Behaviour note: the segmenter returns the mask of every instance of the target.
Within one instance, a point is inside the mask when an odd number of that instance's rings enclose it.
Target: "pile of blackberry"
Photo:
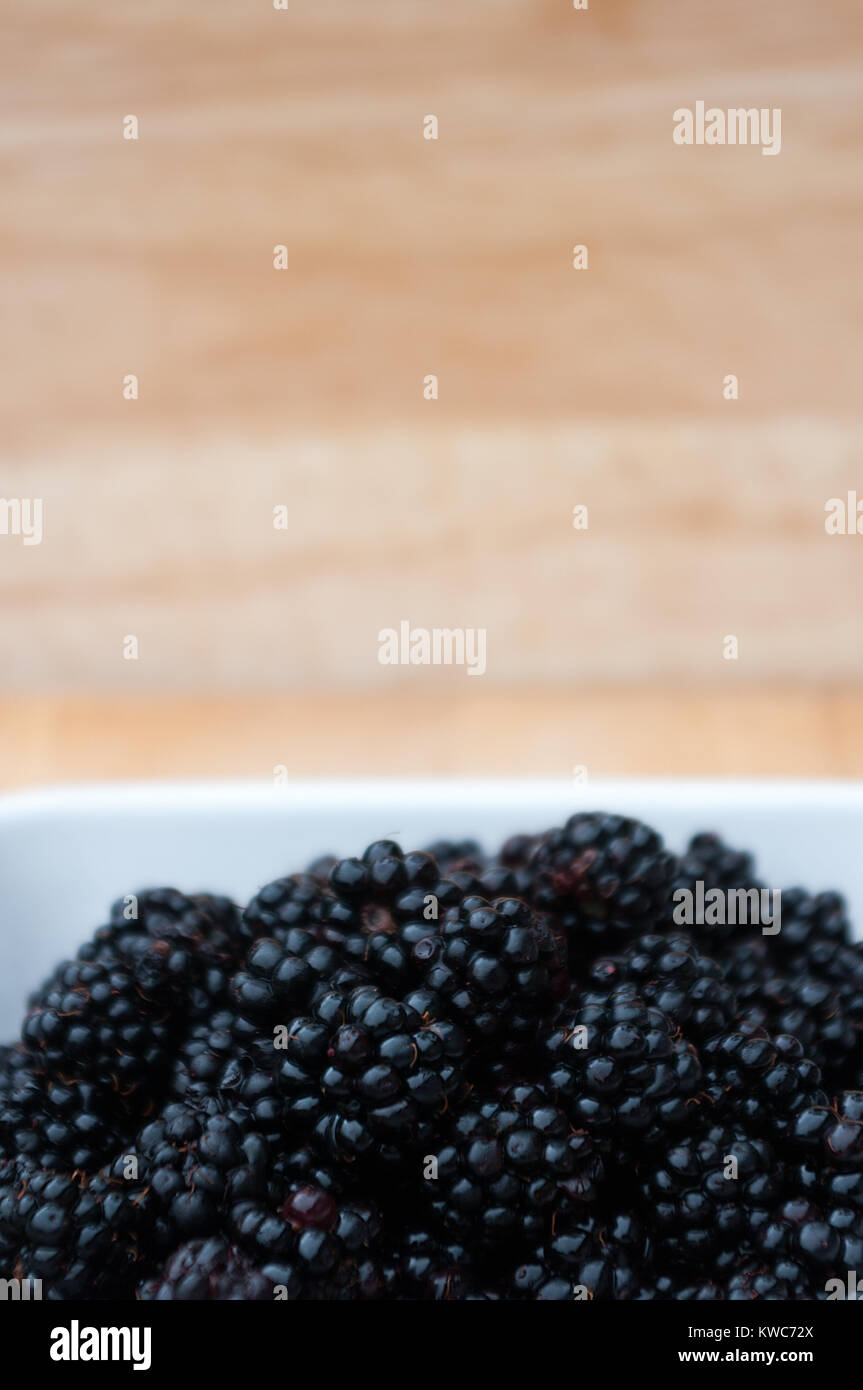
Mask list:
[[[0,1279],[39,1280],[43,1299],[384,1301],[819,1300],[863,1262],[863,955],[838,894],[784,890],[779,932],[743,920],[681,924],[681,899],[759,901],[765,889],[750,855],[704,832],[675,856],[655,830],[628,816],[582,812],[544,834],[514,834],[492,855],[472,840],[442,840],[416,851],[379,839],[353,859],[326,855],[263,886],[246,906],[215,895],[154,888],[120,900],[74,959],[61,963],[29,1002],[19,1038],[0,1050]]]

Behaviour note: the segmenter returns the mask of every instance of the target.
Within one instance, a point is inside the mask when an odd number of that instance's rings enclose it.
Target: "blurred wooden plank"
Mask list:
[[[730,696],[612,689],[582,694],[489,691],[441,696],[404,693],[214,699],[162,698],[145,702],[93,699],[0,703],[0,785],[5,787],[122,778],[225,777],[271,778],[276,765],[285,765],[289,776],[534,775],[570,778],[576,765],[586,765],[589,776],[614,775],[863,776],[863,746],[858,733],[863,717],[863,693],[836,691],[821,694],[766,690]]]

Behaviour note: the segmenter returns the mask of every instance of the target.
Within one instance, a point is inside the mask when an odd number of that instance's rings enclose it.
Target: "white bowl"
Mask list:
[[[858,935],[863,934],[863,784],[815,782],[679,781],[599,781],[586,785],[548,781],[412,781],[297,781],[280,786],[245,783],[140,784],[25,791],[0,798],[0,883],[3,887],[0,926],[0,1041],[16,1035],[26,997],[61,958],[73,953],[103,919],[114,899],[147,886],[170,885],[189,891],[208,889],[245,901],[258,886],[281,874],[297,871],[321,853],[357,854],[372,838],[391,837],[414,849],[437,837],[473,837],[492,848],[513,832],[547,829],[577,809],[604,809],[635,815],[656,826],[675,850],[695,831],[714,828],[736,846],[755,851],[762,880],[770,887],[836,888],[847,895]]]

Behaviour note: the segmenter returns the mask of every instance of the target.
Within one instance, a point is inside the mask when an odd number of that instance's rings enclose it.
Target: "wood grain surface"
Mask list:
[[[376,660],[378,629],[399,623],[487,628],[492,686],[705,685],[718,697],[741,686],[863,681],[863,538],[824,535],[824,501],[861,485],[863,438],[859,388],[860,230],[863,207],[863,38],[859,0],[653,0],[594,0],[580,13],[565,0],[293,0],[285,13],[263,0],[153,0],[144,5],[61,0],[49,7],[16,5],[5,19],[0,254],[3,260],[0,496],[44,498],[46,538],[37,548],[0,536],[0,690],[143,694],[187,690],[289,693],[379,689],[386,709],[393,682]],[[674,146],[672,113],[697,101],[783,109],[783,151]],[[720,656],[727,633],[741,639],[735,671]],[[589,505],[590,531],[572,532],[572,506]],[[589,245],[589,271],[570,268],[574,243]],[[140,661],[122,661],[124,635],[139,636]],[[721,397],[727,372],[740,376],[740,400]],[[288,506],[289,531],[272,531],[273,506]],[[289,246],[289,270],[273,271],[274,244]],[[422,398],[425,374],[439,375],[439,400]],[[439,140],[421,138],[426,114],[439,117]],[[139,399],[123,400],[125,374],[139,376]],[[125,115],[138,116],[139,140],[121,138]]]
[[[765,690],[735,696],[607,691],[578,696],[559,693],[470,693],[439,696],[413,694],[226,699],[162,699],[132,702],[48,699],[0,702],[0,786],[8,789],[23,785],[134,778],[245,777],[271,780],[278,765],[288,776],[539,775],[568,780],[579,766],[589,775],[863,777],[863,696],[839,690],[814,695]]]

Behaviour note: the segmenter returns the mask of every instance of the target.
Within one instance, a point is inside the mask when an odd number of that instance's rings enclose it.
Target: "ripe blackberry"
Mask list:
[[[426,1141],[439,1117],[466,1093],[462,1068],[466,1048],[461,1028],[443,1018],[429,1023],[409,1004],[387,998],[374,986],[363,986],[345,994],[335,990],[321,994],[312,1016],[294,1019],[289,1025],[287,1043],[278,1072],[279,1085],[287,1103],[287,1123],[313,1130],[318,1144],[328,1153],[349,1160],[363,1155],[375,1163],[399,1165],[406,1147]]]
[[[84,946],[77,959],[63,963],[31,1000],[22,1031],[22,1044],[36,1070],[55,1081],[90,1081],[113,1091],[113,1110],[119,1115],[139,1111],[161,1093],[172,1052],[184,1021],[182,987],[188,974],[186,956],[164,940],[153,940],[141,932],[127,932],[114,943],[102,941]]]
[[[94,1082],[54,1079],[35,1070],[26,1052],[20,1047],[10,1051],[0,1077],[0,1156],[22,1155],[43,1168],[76,1170],[92,1172],[98,1169],[119,1145],[121,1138],[111,1094]]]
[[[233,1206],[240,1201],[266,1193],[271,1171],[270,1147],[259,1133],[245,1132],[240,1124],[226,1115],[198,1115],[185,1103],[173,1102],[166,1106],[159,1117],[142,1128],[131,1151],[118,1160],[113,1173],[120,1177],[129,1158],[137,1159],[138,1175],[152,1194],[160,1221],[159,1243],[171,1249],[187,1239],[218,1234]]]
[[[704,896],[716,889],[723,893],[761,891],[762,885],[756,875],[752,858],[748,853],[730,848],[715,833],[699,833],[692,838],[685,853],[677,860],[670,895],[669,921],[676,921],[674,915],[688,900],[680,896],[682,890],[691,895],[691,902],[697,898],[699,883]],[[745,933],[752,933],[752,927],[740,922],[732,923],[727,920],[723,923],[693,923],[685,927],[697,942],[700,949],[711,954],[718,954],[728,941],[741,938]],[[726,918],[732,914],[727,910]]]
[[[332,1194],[311,1185],[293,1186],[277,1209],[259,1200],[249,1199],[232,1208],[228,1226],[235,1240],[261,1264],[264,1272],[286,1290],[289,1299],[316,1300],[378,1300],[384,1291],[380,1213],[368,1202],[337,1201]]]
[[[702,1071],[694,1047],[679,1036],[675,1023],[658,1007],[646,1004],[633,985],[623,985],[607,993],[589,991],[575,997],[543,1032],[544,1072],[554,1096],[572,1124],[586,1127],[607,1150],[625,1141],[666,1140],[687,1123],[687,1105],[699,1089]]]
[[[465,1246],[456,1241],[442,1240],[431,1230],[421,1225],[407,1228],[383,1261],[385,1298],[406,1301],[461,1301],[477,1292],[472,1255]]]
[[[562,1111],[555,1106],[547,1092],[535,1086],[515,1086],[499,1100],[473,1101],[454,1116],[445,1130],[444,1141],[424,1157],[424,1181],[429,1208],[439,1230],[482,1247],[512,1241],[527,1243],[543,1240],[551,1230],[555,1215],[588,1207],[596,1198],[596,1186],[603,1174],[602,1162],[591,1138],[585,1130],[573,1130]]]
[[[728,1301],[814,1301],[817,1297],[816,1290],[808,1276],[796,1268],[790,1268],[781,1261],[759,1260],[746,1256],[728,1279],[725,1290],[725,1296]]]
[[[795,1117],[789,1137],[789,1148],[796,1160],[793,1176],[800,1190],[830,1210],[835,1205],[852,1207],[863,1213],[863,1091],[841,1092],[833,1106],[816,1102],[801,1109]]]
[[[794,953],[806,958],[814,947],[827,943],[834,945],[848,945],[851,941],[851,931],[844,899],[838,893],[828,892],[811,895],[799,888],[783,891],[781,902],[782,911],[781,930],[771,941],[780,957]]]
[[[428,846],[425,852],[435,860],[443,876],[450,877],[454,874],[461,873],[477,876],[487,867],[488,861],[478,843],[470,839],[459,841],[439,840]]]
[[[434,934],[423,935],[413,946],[413,958],[419,971],[419,984],[439,996],[447,1014],[462,1024],[468,1037],[478,1045],[496,1044],[511,1053],[535,1041],[540,1021],[565,994],[569,984],[559,946],[547,923],[528,906],[514,897],[491,901],[472,895],[443,915]]]
[[[826,1279],[837,1275],[843,1279],[852,1262],[863,1254],[863,1224],[858,1214],[840,1208],[833,1212],[824,1212],[801,1194],[785,1201],[758,1234],[758,1247],[762,1258],[770,1262],[777,1277],[791,1286],[805,1286],[812,1284],[823,1290]]]
[[[118,934],[146,932],[152,939],[169,942],[184,953],[188,960],[188,976],[185,982],[185,1005],[187,1014],[193,1018],[204,1016],[226,1000],[228,979],[242,958],[248,935],[235,904],[228,898],[205,893],[186,895],[173,888],[156,888],[116,901],[111,910],[109,927],[98,933],[96,939],[116,942]]]
[[[279,1022],[284,1023],[299,1010],[307,1008],[316,986],[323,981],[328,981],[340,964],[340,955],[331,945],[321,942],[317,935],[299,926],[292,926],[278,937],[258,937],[250,946],[242,967],[233,976],[230,987],[231,1002],[240,1014],[265,1028]]]
[[[76,1172],[53,1172],[38,1168],[23,1157],[0,1171],[0,1261],[3,1278],[40,1279],[43,1283],[43,1298],[54,1300],[131,1297],[145,1264],[149,1224],[152,1218],[150,1196],[141,1185],[119,1182],[104,1173],[88,1177]]]
[[[766,1225],[771,1210],[782,1193],[782,1176],[771,1146],[764,1140],[752,1139],[735,1128],[712,1127],[704,1135],[687,1137],[673,1144],[665,1155],[639,1165],[643,1199],[665,1261],[703,1268],[722,1249],[740,1249]]]
[[[739,1018],[776,1034],[791,1034],[799,1040],[805,1052],[818,1066],[828,1084],[842,1077],[858,1046],[858,1023],[855,1004],[850,1005],[841,988],[829,981],[808,973],[791,975],[774,970],[759,978],[753,965],[750,979],[737,992]],[[739,956],[726,978],[732,981],[747,967],[740,967]]]
[[[806,1057],[798,1039],[786,1033],[773,1038],[760,1026],[742,1024],[731,1032],[716,1034],[704,1043],[701,1053],[704,1076],[702,1088],[718,1121],[740,1125],[747,1133],[764,1136],[774,1143],[784,1140],[795,1123],[797,1115],[804,1107],[826,1105],[827,1097],[821,1086],[821,1074],[816,1064]]]
[[[735,996],[725,981],[720,965],[699,950],[691,937],[685,934],[668,935],[648,934],[636,939],[621,956],[598,959],[591,968],[588,978],[596,989],[609,989],[624,983],[633,983],[646,1002],[659,1008],[677,1024],[686,1038],[698,1044],[713,1034],[727,1029],[735,1014]]]
[[[244,1254],[220,1236],[186,1242],[170,1256],[159,1275],[141,1285],[137,1297],[144,1301],[259,1301],[272,1300],[276,1281],[254,1267]]]
[[[667,916],[675,861],[656,832],[634,819],[600,813],[580,813],[571,817],[563,828],[551,830],[540,840],[529,864],[535,879],[534,900],[538,907],[557,916],[567,930],[571,959],[583,962],[602,952],[618,950],[634,935],[648,931]]]
[[[567,1218],[555,1223],[554,1232],[515,1270],[510,1291],[513,1297],[542,1301],[580,1300],[629,1300],[652,1270],[651,1241],[639,1219],[630,1212],[604,1214],[591,1211],[574,1218]]]

